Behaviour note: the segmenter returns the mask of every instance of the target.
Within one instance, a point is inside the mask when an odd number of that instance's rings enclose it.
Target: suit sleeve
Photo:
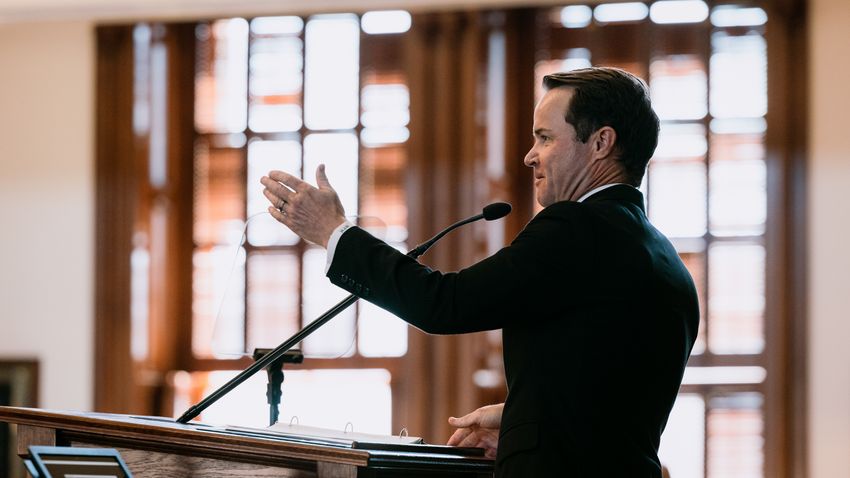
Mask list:
[[[502,328],[510,322],[528,317],[537,302],[545,295],[564,294],[563,286],[568,286],[582,266],[582,254],[564,254],[573,249],[570,244],[576,242],[575,231],[570,226],[569,216],[552,214],[542,211],[512,243],[492,256],[458,272],[444,273],[432,270],[358,228],[348,229],[340,239],[328,276],[333,283],[393,313],[409,323],[429,333],[442,334],[464,333]]]

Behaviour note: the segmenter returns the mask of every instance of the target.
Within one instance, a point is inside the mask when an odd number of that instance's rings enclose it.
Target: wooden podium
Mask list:
[[[245,436],[226,433],[223,429],[195,423],[183,424],[164,418],[94,413],[57,411],[12,407],[0,407],[0,421],[17,425],[17,453],[25,456],[30,445],[41,445],[116,448],[136,478],[155,477],[308,477],[329,478],[438,477],[490,478],[493,474],[493,459],[465,456],[448,448],[422,446],[418,451],[414,445],[401,450],[369,450],[296,442],[282,438]]]

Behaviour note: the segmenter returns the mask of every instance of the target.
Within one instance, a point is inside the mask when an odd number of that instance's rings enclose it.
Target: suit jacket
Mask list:
[[[657,453],[660,437],[680,386],[682,375],[697,333],[699,316],[697,296],[693,281],[670,242],[648,222],[639,190],[619,184],[594,194],[582,203],[563,201],[543,209],[509,245],[492,256],[458,272],[443,273],[429,269],[358,228],[351,228],[340,237],[328,275],[332,282],[388,310],[428,333],[453,334],[502,328],[508,394],[501,423],[496,472],[501,477],[559,476],[572,477],[661,477]]]

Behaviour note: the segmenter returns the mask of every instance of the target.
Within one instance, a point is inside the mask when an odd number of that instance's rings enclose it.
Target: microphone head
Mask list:
[[[487,205],[483,209],[483,215],[485,220],[489,221],[499,219],[507,215],[511,212],[512,208],[509,203],[502,202],[498,202]]]

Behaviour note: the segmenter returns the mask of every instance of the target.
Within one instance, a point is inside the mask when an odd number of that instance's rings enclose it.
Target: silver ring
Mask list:
[[[283,208],[286,203],[286,201],[282,199],[281,198],[279,205],[277,209],[282,212],[283,212]]]

